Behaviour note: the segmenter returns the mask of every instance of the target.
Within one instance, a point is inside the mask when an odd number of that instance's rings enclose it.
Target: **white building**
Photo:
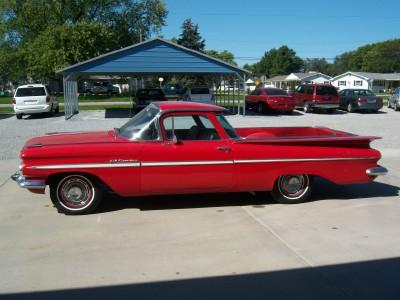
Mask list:
[[[325,74],[318,72],[310,72],[306,73],[292,73],[288,75],[282,75],[267,79],[264,83],[267,86],[272,86],[286,90],[294,90],[298,85],[307,83],[330,84],[331,77]]]
[[[335,77],[331,79],[331,84],[336,87],[340,90],[345,89],[367,89],[371,90],[376,93],[379,92],[386,92],[400,85],[400,73],[380,73],[358,72],[346,72]]]

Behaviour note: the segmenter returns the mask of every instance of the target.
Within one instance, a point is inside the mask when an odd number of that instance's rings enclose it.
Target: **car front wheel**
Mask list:
[[[16,118],[18,119],[22,119],[22,114],[16,114]]]
[[[83,175],[67,175],[50,184],[50,196],[53,203],[60,213],[72,215],[88,214],[94,211],[98,206],[101,200],[102,195],[99,186],[94,181],[94,180]]]
[[[275,183],[274,187],[271,193],[272,196],[277,202],[285,204],[295,204],[304,202],[308,200],[311,194],[312,180],[307,174],[294,174],[292,175],[284,175],[279,177]]]

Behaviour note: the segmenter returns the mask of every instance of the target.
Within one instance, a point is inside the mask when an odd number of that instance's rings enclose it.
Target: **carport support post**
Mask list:
[[[246,114],[246,103],[245,99],[246,93],[246,75],[244,72],[243,77],[243,107],[242,105],[243,111],[243,116],[247,115]],[[240,106],[240,100],[239,102],[239,108]]]
[[[78,101],[78,89],[76,76],[73,72],[63,77],[64,97],[64,104],[65,118],[66,120],[70,119],[73,115],[79,112]]]

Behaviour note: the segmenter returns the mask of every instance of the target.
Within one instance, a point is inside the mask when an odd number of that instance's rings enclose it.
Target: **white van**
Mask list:
[[[15,93],[13,101],[14,112],[15,112],[17,119],[21,119],[24,114],[47,113],[53,115],[59,112],[59,105],[57,100],[51,93],[48,87],[42,84],[31,84],[27,85],[23,85],[18,87]]]
[[[183,100],[210,104],[215,104],[215,101],[213,93],[210,88],[206,87],[194,87],[190,88],[187,88],[183,96]]]

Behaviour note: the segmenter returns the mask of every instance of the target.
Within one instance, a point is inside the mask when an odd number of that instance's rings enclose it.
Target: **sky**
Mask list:
[[[185,18],[191,18],[193,22],[199,26],[199,32],[206,42],[206,49],[227,50],[234,54],[236,62],[241,66],[246,63],[253,63],[258,61],[266,51],[285,45],[293,49],[302,58],[325,58],[331,63],[335,56],[345,52],[354,50],[363,45],[391,39],[400,38],[400,0],[341,0],[321,1],[313,0],[309,1],[279,0],[272,1],[248,0],[164,0],[169,11],[166,23],[162,30],[163,37],[168,39],[180,36],[182,23]]]

